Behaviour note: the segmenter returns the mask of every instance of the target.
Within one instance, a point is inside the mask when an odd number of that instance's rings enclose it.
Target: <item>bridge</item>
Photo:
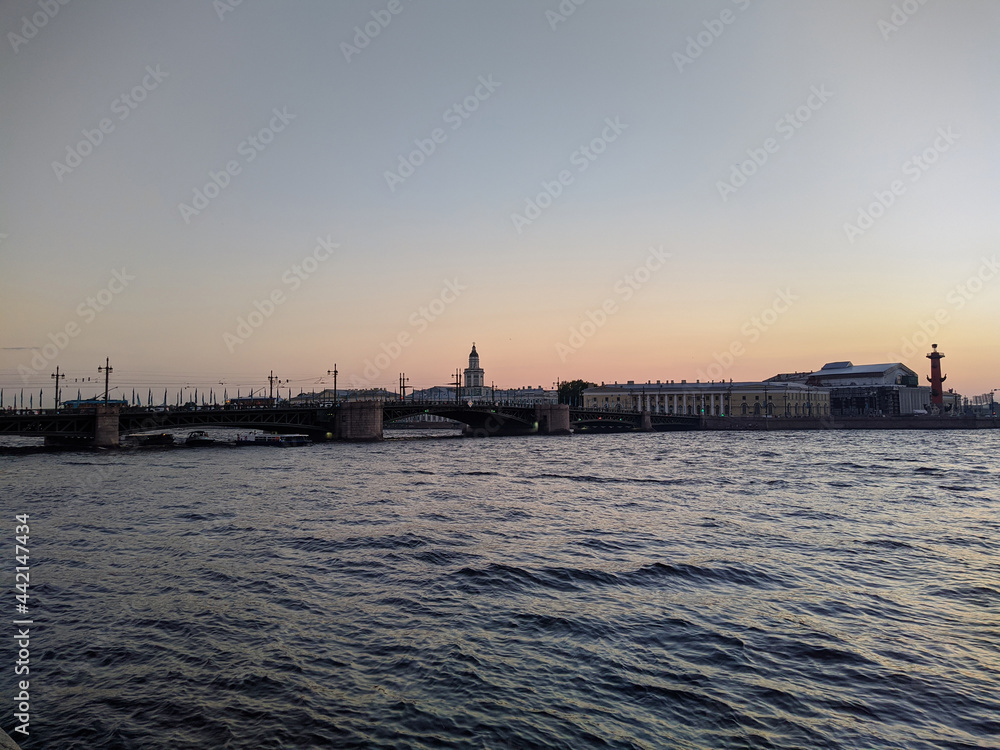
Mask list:
[[[534,434],[552,435],[579,432],[614,432],[644,430],[690,430],[699,428],[699,417],[576,408],[557,404],[518,405],[482,403],[463,404],[447,403],[356,401],[337,404],[232,409],[220,407],[159,410],[100,405],[85,411],[34,410],[0,414],[0,435],[36,436],[46,438],[46,444],[109,447],[118,445],[122,436],[145,432],[222,427],[283,433],[305,433],[318,442],[333,440],[381,440],[384,425],[420,415],[435,415],[465,424],[467,434],[483,437]]]

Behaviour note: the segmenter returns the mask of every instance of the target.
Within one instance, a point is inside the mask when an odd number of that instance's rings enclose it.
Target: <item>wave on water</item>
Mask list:
[[[948,461],[935,469],[915,448],[924,437],[907,433],[689,434],[610,435],[572,441],[528,438],[329,445],[284,452],[225,451],[202,461],[165,452],[116,454],[114,477],[86,485],[104,463],[64,454],[24,454],[4,463],[0,491],[32,518],[31,613],[34,617],[31,748],[106,750],[199,747],[239,750],[358,748],[573,748],[732,750],[739,748],[876,748],[880,750],[997,747],[1000,729],[997,615],[1000,610],[1000,471],[1000,430],[945,437]]]

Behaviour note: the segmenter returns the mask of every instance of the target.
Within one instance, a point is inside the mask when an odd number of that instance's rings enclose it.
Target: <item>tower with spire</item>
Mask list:
[[[484,376],[484,371],[480,366],[479,356],[474,341],[472,347],[469,357],[469,366],[464,371],[464,379],[463,394],[474,400],[477,400],[485,396]]]

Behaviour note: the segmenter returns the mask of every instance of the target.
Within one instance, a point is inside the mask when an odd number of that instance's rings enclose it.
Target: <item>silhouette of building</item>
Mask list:
[[[779,374],[769,379],[771,383],[798,383],[830,389],[831,414],[838,416],[889,416],[922,414],[934,411],[958,413],[958,394],[949,393],[943,394],[944,407],[933,408],[933,388],[919,385],[918,374],[902,363],[890,363],[855,365],[851,361],[830,362],[815,371]]]
[[[476,349],[474,341],[469,358],[469,366],[464,371],[464,381],[462,394],[463,399],[474,400],[474,401],[489,397],[488,389],[485,387],[484,382],[485,375],[484,371],[480,366],[479,356]]]

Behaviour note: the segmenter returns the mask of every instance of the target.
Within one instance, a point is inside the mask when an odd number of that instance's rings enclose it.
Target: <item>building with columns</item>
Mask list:
[[[584,407],[628,411],[646,411],[657,414],[665,414],[744,417],[765,416],[777,417],[828,416],[830,412],[830,397],[828,389],[792,382],[697,382],[691,383],[683,380],[678,383],[672,382],[607,384],[587,389],[584,393]]]

